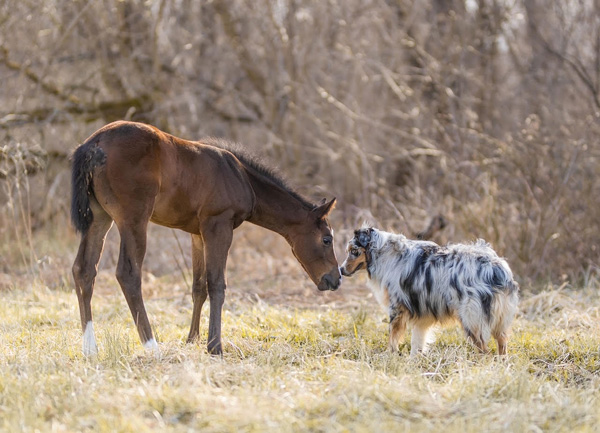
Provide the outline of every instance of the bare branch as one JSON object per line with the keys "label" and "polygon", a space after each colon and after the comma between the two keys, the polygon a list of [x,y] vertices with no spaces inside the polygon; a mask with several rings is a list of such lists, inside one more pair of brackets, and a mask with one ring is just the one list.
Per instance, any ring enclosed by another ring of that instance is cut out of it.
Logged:
{"label": "bare branch", "polygon": [[550,45],[550,44],[543,36],[536,25],[531,20],[530,24],[531,28],[534,32],[545,50],[552,55],[567,64],[575,73],[579,78],[586,88],[587,87],[591,94],[596,107],[600,109],[600,90],[598,87],[599,83],[595,83],[587,72],[580,59],[574,59],[562,53]]}
{"label": "bare branch", "polygon": [[240,59],[240,65],[259,93],[264,96],[266,87],[265,83],[265,79],[256,66],[250,53],[242,41],[243,38],[239,35],[235,27],[235,22],[229,10],[227,2],[220,0],[215,0],[214,5],[216,11],[221,18],[223,24],[224,30]]}
{"label": "bare branch", "polygon": [[0,63],[5,65],[8,68],[12,70],[23,72],[25,76],[35,83],[40,85],[43,90],[63,101],[79,106],[81,102],[77,97],[71,94],[66,94],[57,86],[44,80],[28,66],[16,62],[9,59],[9,54],[8,50],[4,45],[0,45]]}

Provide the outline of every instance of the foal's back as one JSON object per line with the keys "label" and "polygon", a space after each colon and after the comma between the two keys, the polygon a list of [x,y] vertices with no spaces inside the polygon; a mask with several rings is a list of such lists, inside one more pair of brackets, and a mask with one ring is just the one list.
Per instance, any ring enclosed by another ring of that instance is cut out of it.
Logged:
{"label": "foal's back", "polygon": [[228,151],[211,145],[184,140],[163,132],[149,125],[122,121],[109,124],[92,135],[86,142],[97,145],[106,155],[106,163],[94,172],[94,193],[99,203],[116,221],[134,214],[150,214],[150,220],[161,225],[181,229],[191,233],[197,233],[204,219],[226,212],[230,213],[235,226],[239,224],[249,216],[254,205],[254,196],[244,168],[238,159]]}

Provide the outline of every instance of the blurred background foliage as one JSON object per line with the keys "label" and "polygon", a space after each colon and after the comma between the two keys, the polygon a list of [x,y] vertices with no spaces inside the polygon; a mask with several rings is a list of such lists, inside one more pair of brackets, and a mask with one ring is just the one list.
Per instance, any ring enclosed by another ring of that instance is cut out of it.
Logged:
{"label": "blurred background foliage", "polygon": [[[599,182],[595,179],[600,167],[600,2],[596,0],[154,0],[0,0],[0,244],[0,272],[15,273],[16,265],[36,262],[36,233],[69,233],[73,253],[78,243],[68,226],[70,152],[97,128],[116,119],[145,121],[177,136],[193,140],[210,135],[237,141],[271,161],[299,191],[315,202],[325,196],[339,198],[331,223],[342,233],[366,221],[411,235],[423,230],[431,219],[441,214],[448,224],[432,238],[441,243],[485,238],[507,257],[521,280],[586,280],[597,275],[600,234]],[[339,235],[336,246],[341,250],[347,239]]]}

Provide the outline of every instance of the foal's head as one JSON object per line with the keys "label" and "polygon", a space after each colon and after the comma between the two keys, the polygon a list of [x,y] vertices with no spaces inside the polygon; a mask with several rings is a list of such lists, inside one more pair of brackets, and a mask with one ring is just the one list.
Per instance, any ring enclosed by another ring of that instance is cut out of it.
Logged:
{"label": "foal's head", "polygon": [[329,202],[321,204],[309,213],[308,221],[298,226],[297,230],[289,234],[288,240],[291,245],[293,253],[320,291],[335,290],[340,286],[341,278],[333,244],[333,232],[328,222],[327,217],[335,205],[335,198]]}

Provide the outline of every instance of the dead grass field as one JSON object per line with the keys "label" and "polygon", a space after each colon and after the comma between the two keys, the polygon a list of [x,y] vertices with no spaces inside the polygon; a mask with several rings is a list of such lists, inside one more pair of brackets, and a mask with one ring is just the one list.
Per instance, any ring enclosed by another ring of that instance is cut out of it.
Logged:
{"label": "dead grass field", "polygon": [[[0,413],[0,432],[398,432],[600,432],[600,171],[600,1],[528,0],[395,0],[391,1],[189,0],[0,0]],[[309,280],[281,237],[248,224],[236,230],[228,265],[228,286],[223,319],[223,358],[206,354],[208,303],[203,310],[200,345],[185,345],[192,312],[189,238],[183,233],[151,226],[143,276],[145,304],[162,353],[158,359],[144,352],[114,273],[120,246],[115,228],[109,233],[92,304],[100,353],[94,360],[82,357],[79,313],[70,270],[79,241],[69,223],[71,188],[70,154],[98,128],[121,119],[146,122],[181,138],[221,137],[236,142],[274,168],[311,202],[337,197],[337,209],[332,215],[338,257],[354,228],[366,220],[385,230],[419,233],[438,215],[449,223],[434,239],[440,243],[486,239],[509,261],[523,290],[507,358],[479,355],[456,327],[442,330],[428,355],[409,360],[409,344],[402,345],[400,355],[387,353],[387,320],[360,278],[346,279],[337,293],[320,293]]]}
{"label": "dead grass field", "polygon": [[[318,293],[287,252],[285,244],[256,228],[237,235],[229,266],[229,284],[223,319],[224,357],[217,359],[206,354],[207,305],[201,323],[202,345],[184,345],[191,316],[191,298],[182,272],[157,272],[168,264],[167,258],[159,259],[158,247],[149,252],[148,273],[145,278],[146,305],[162,352],[159,360],[143,352],[125,302],[114,277],[110,259],[115,247],[110,239],[92,303],[100,352],[96,359],[85,359],[80,352],[81,337],[76,298],[70,276],[70,263],[77,242],[71,234],[60,241],[37,239],[40,268],[33,274],[0,275],[0,431],[185,432],[189,431],[228,432],[349,431],[540,432],[600,431],[600,295],[593,280],[584,288],[548,286],[542,290],[525,287],[507,359],[479,355],[469,346],[457,328],[443,329],[427,356],[409,360],[407,343],[400,356],[387,353],[387,322],[360,278],[347,279],[337,293]],[[162,253],[171,250],[171,259],[184,259],[170,234],[160,240],[150,237],[151,247],[163,243]],[[43,251],[55,251],[52,260]]]}

